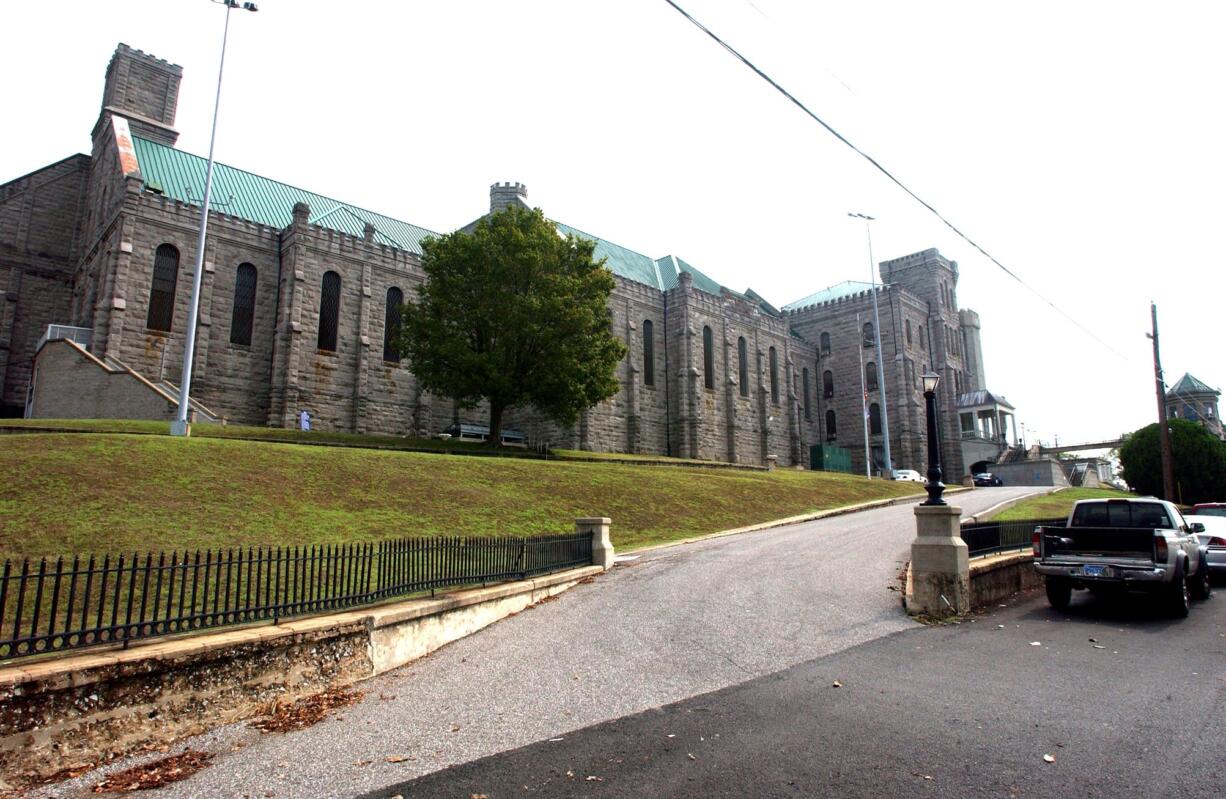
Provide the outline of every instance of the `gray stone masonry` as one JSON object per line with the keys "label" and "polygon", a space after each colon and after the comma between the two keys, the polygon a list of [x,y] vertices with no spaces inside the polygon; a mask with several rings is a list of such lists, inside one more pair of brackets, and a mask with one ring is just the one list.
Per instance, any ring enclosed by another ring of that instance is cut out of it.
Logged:
{"label": "gray stone masonry", "polygon": [[941,617],[968,613],[971,609],[969,574],[968,549],[960,534],[961,509],[950,505],[933,506],[919,505],[915,507],[917,535],[911,546],[911,593],[907,600],[907,611],[913,615]]}

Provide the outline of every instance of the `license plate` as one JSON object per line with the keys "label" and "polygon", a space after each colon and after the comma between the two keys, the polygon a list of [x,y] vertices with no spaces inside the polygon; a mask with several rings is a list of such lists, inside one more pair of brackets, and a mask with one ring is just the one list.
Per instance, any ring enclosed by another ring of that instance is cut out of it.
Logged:
{"label": "license plate", "polygon": [[1082,567],[1082,575],[1089,577],[1102,577],[1107,575],[1107,567],[1098,565],[1086,565]]}

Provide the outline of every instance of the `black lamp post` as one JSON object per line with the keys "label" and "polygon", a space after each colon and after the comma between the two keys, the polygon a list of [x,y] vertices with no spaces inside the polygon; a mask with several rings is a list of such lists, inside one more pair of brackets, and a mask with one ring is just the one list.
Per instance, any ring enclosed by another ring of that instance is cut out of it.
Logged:
{"label": "black lamp post", "polygon": [[925,488],[928,493],[928,500],[921,505],[932,506],[943,506],[947,504],[941,497],[946,486],[942,483],[942,472],[940,442],[937,430],[935,392],[940,380],[940,376],[928,370],[922,376],[923,391],[926,403],[928,458],[927,484]]}

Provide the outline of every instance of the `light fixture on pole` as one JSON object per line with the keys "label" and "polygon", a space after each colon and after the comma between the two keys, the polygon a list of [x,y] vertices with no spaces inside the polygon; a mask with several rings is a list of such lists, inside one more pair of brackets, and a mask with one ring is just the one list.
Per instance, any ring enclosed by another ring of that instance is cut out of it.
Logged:
{"label": "light fixture on pole", "polygon": [[873,255],[871,233],[871,223],[875,218],[864,214],[848,212],[849,217],[863,219],[865,222],[869,256],[875,346],[876,354],[876,369],[878,377],[878,384],[881,395],[881,414],[883,441],[883,450],[886,478],[890,480],[894,477],[889,434],[888,392],[884,374],[881,334],[881,329],[878,308],[876,276],[876,268]]}
{"label": "light fixture on pole", "polygon": [[948,504],[941,498],[945,487],[942,481],[942,473],[940,441],[937,431],[937,424],[935,395],[940,379],[939,375],[931,371],[926,371],[922,376],[923,391],[926,403],[928,459],[927,483],[925,487],[929,498],[921,505],[940,506]]}
{"label": "light fixture on pole", "polygon": [[254,2],[244,2],[240,4],[239,0],[211,0],[225,6],[226,10],[214,110],[207,163],[192,288],[187,325],[177,418],[171,424],[170,433],[177,436],[187,436],[189,431],[188,421],[190,388],[202,278],[214,163],[214,151],[228,31],[230,11],[240,9],[252,12],[259,11]]}

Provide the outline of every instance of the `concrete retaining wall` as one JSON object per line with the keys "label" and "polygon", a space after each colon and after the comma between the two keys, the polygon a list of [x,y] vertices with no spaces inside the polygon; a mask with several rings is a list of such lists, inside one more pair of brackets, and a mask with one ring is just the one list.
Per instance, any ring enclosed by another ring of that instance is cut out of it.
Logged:
{"label": "concrete retaining wall", "polygon": [[1030,551],[1007,553],[970,562],[971,603],[973,608],[985,607],[1020,592],[1043,586],[1042,578],[1034,569]]}

